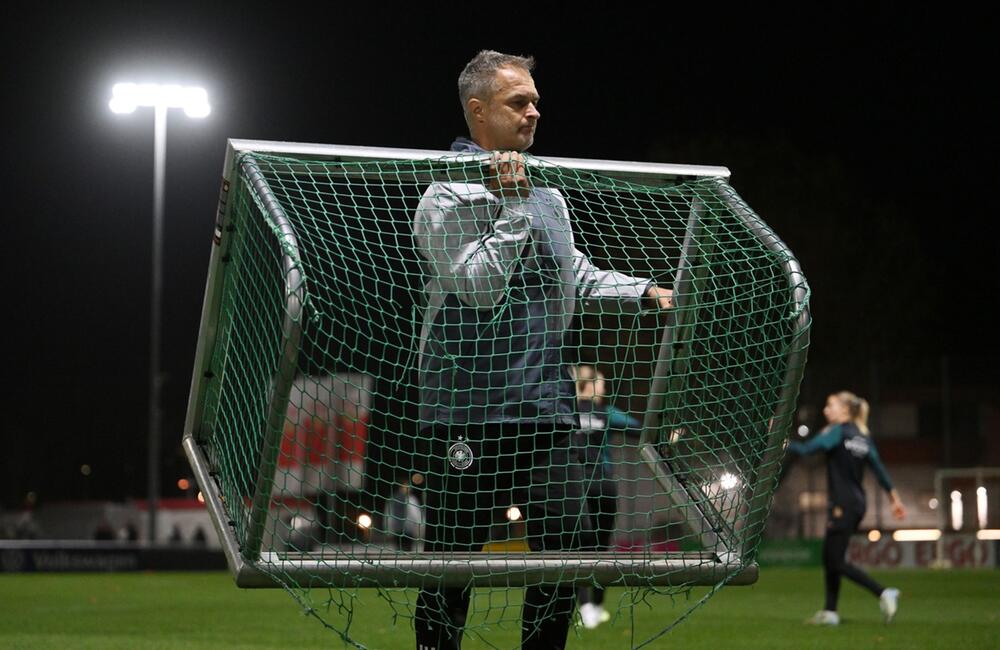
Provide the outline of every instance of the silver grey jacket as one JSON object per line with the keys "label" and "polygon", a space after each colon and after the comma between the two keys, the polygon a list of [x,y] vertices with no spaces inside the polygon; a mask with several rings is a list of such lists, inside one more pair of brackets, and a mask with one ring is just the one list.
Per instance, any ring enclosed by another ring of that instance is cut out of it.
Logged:
{"label": "silver grey jacket", "polygon": [[575,424],[575,390],[563,357],[568,332],[579,298],[585,310],[596,312],[607,299],[615,301],[615,311],[637,310],[650,281],[598,269],[575,246],[566,201],[557,189],[534,187],[526,198],[499,198],[480,183],[435,183],[427,188],[415,212],[413,228],[417,248],[427,263],[426,306],[420,340],[420,427],[431,426],[529,422]]}

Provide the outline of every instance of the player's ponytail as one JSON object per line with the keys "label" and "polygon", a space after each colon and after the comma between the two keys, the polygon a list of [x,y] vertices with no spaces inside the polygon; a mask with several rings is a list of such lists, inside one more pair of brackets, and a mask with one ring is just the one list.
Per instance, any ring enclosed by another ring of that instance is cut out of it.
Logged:
{"label": "player's ponytail", "polygon": [[868,421],[870,409],[869,403],[864,399],[849,391],[841,391],[835,395],[847,408],[851,418],[851,420],[864,435],[870,435],[870,431],[868,427]]}

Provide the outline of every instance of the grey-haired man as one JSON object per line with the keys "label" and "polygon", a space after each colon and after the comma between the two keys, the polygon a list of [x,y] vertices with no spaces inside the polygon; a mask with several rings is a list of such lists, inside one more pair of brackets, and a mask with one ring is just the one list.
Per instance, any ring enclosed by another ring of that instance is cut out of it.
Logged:
{"label": "grey-haired man", "polygon": [[[646,280],[596,268],[574,244],[567,203],[558,190],[531,186],[522,152],[532,145],[540,114],[531,58],[482,51],[468,63],[459,78],[459,93],[471,135],[452,144],[452,151],[491,154],[485,178],[463,183],[434,183],[425,191],[414,216],[414,237],[428,270],[427,303],[420,340],[421,428],[429,446],[426,497],[428,551],[478,551],[487,540],[496,515],[511,506],[524,507],[529,546],[535,551],[591,549],[594,541],[583,496],[583,473],[570,437],[578,427],[570,354],[570,324],[579,304],[594,309],[609,299],[619,309],[670,308],[670,292]],[[522,648],[564,648],[574,605],[574,586],[534,584],[526,589],[522,621]],[[418,649],[459,649],[472,588],[425,587],[419,595],[415,624]]]}

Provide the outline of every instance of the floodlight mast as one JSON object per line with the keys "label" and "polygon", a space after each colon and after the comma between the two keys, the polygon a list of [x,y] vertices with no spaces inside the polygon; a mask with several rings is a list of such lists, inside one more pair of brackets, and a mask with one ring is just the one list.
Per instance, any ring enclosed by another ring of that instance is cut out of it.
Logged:
{"label": "floodlight mast", "polygon": [[148,450],[147,461],[148,521],[147,540],[153,544],[156,539],[156,521],[160,487],[160,455],[162,420],[161,406],[162,378],[161,365],[163,261],[163,236],[165,177],[165,158],[167,113],[170,108],[180,108],[191,118],[206,118],[212,111],[205,88],[170,84],[152,84],[118,83],[113,88],[109,107],[115,114],[130,114],[140,107],[154,107],[154,178],[151,292]]}

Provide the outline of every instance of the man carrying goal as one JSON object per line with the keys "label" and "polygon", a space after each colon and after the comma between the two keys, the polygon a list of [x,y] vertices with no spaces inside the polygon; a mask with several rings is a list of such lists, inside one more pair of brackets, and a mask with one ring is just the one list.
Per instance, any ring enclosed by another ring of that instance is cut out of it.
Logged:
{"label": "man carrying goal", "polygon": [[[532,144],[539,117],[539,97],[531,75],[534,59],[482,50],[467,65],[459,77],[459,93],[470,134],[452,144],[452,151],[491,154],[484,172],[463,182],[435,183],[426,189],[414,215],[414,239],[427,268],[426,306],[420,340],[421,436],[428,446],[425,496],[427,551],[480,551],[498,514],[513,506],[524,506],[529,545],[533,551],[593,549],[595,544],[584,503],[582,469],[570,439],[578,426],[574,386],[569,364],[570,324],[579,303],[597,311],[603,301],[615,301],[618,310],[671,307],[670,292],[646,280],[596,268],[575,246],[566,202],[558,190],[532,186],[523,154]],[[415,618],[417,648],[459,649],[472,588],[426,586],[419,595]],[[526,588],[522,617],[522,648],[564,648],[575,599],[573,585],[535,585]]]}

